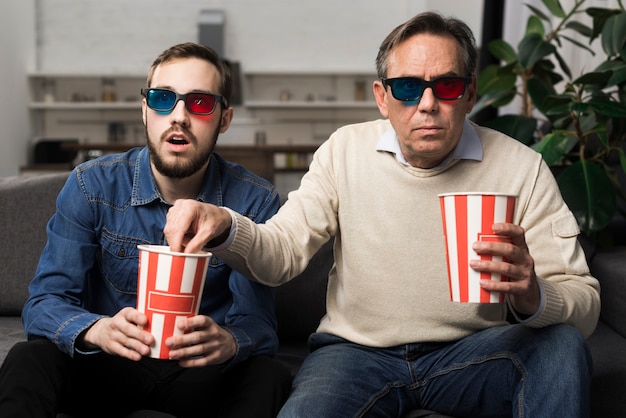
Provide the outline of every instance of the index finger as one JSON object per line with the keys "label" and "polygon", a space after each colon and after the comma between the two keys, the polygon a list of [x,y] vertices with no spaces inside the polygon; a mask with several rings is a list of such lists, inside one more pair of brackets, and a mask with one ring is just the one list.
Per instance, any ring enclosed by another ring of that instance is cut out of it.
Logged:
{"label": "index finger", "polygon": [[185,245],[189,238],[187,236],[190,229],[193,217],[189,215],[185,216],[185,213],[178,202],[177,200],[172,207],[168,211],[166,217],[166,223],[163,231],[171,251],[178,252],[184,252]]}
{"label": "index finger", "polygon": [[521,226],[511,223],[506,223],[496,223],[492,225],[492,230],[494,234],[499,235],[503,235],[508,236],[512,239],[520,238],[524,238],[525,231]]}

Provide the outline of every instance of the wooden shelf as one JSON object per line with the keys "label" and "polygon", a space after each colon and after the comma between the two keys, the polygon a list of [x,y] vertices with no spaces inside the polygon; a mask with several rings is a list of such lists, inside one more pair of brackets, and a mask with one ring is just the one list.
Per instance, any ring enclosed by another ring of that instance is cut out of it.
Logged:
{"label": "wooden shelf", "polygon": [[[275,173],[291,173],[304,172],[308,170],[308,166],[295,157],[294,166],[276,167],[275,162],[275,154],[308,155],[314,153],[320,145],[314,144],[290,145],[289,144],[281,145],[223,145],[217,144],[214,151],[219,154],[228,161],[234,162],[243,166],[262,177],[274,183],[274,177]],[[89,151],[98,150],[104,153],[119,152],[123,152],[140,145],[129,143],[73,143],[69,142],[61,145],[62,149],[77,151]]]}
{"label": "wooden shelf", "polygon": [[[288,144],[258,145],[223,145],[218,143],[215,148],[216,151],[224,151],[228,152],[233,151],[247,151],[277,153],[313,153],[320,146],[317,144],[302,144],[298,145]],[[66,150],[82,151],[89,150],[100,150],[104,152],[123,152],[135,147],[144,145],[129,143],[109,143],[105,142],[93,143],[83,143],[69,142],[61,145],[62,148]]]}
{"label": "wooden shelf", "polygon": [[244,107],[251,109],[376,109],[376,102],[372,101],[318,101],[276,101],[250,100],[244,102]]}
{"label": "wooden shelf", "polygon": [[130,102],[30,102],[29,107],[34,110],[136,110],[141,108],[141,102],[137,101]]}
{"label": "wooden shelf", "polygon": [[[289,144],[295,141],[312,145],[224,145],[219,141],[215,150],[227,160],[238,163],[275,184],[284,192],[288,192],[296,183],[298,176],[306,172],[313,153],[321,142],[339,127],[380,117],[371,86],[377,77],[376,73],[361,70],[317,71],[252,71],[242,73],[239,82],[243,101],[237,103],[231,131],[240,141],[253,144],[257,133],[263,132],[271,143]],[[142,99],[140,89],[145,86],[146,74],[41,72],[27,74],[30,91],[28,107],[31,120],[33,138],[77,138],[81,144],[63,145],[69,150],[80,152],[76,161],[92,158],[98,155],[125,151],[132,147],[144,145],[145,135],[140,112]],[[118,138],[129,142],[112,142]]]}

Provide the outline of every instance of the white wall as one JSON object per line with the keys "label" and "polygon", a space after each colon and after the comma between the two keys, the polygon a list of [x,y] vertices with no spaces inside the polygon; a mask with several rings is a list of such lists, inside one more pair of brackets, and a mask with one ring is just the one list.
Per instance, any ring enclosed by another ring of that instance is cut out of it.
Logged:
{"label": "white wall", "polygon": [[0,176],[19,174],[19,166],[28,163],[28,145],[32,137],[28,108],[27,72],[145,75],[151,62],[162,50],[178,42],[198,40],[198,18],[202,9],[222,9],[225,14],[225,56],[240,62],[243,72],[286,71],[303,71],[374,72],[374,61],[378,46],[389,31],[415,14],[425,10],[435,10],[464,19],[474,30],[479,41],[483,0],[388,0],[383,2],[376,0],[341,1],[333,0],[130,0],[4,0],[0,23],[0,72],[8,100],[0,101],[0,126],[3,132],[0,142]]}
{"label": "white wall", "polygon": [[198,40],[198,16],[203,9],[223,9],[225,16],[225,54],[228,59],[242,62],[243,71],[307,71],[311,70],[350,71],[372,71],[378,46],[388,32],[414,14],[429,9],[435,9],[469,20],[474,30],[480,27],[482,0],[468,0],[461,2],[454,0],[368,0],[348,1],[326,0],[307,1],[301,0],[190,0],[182,1],[164,0],[42,0],[42,21],[41,70],[52,72],[92,72],[145,73],[156,55],[174,43]]}
{"label": "white wall", "polygon": [[26,162],[28,140],[31,134],[27,107],[28,97],[27,79],[25,75],[28,69],[34,65],[35,49],[35,23],[34,0],[4,0],[0,17],[0,80],[2,80],[2,91],[0,103],[0,165],[0,176],[18,175],[20,165]]}

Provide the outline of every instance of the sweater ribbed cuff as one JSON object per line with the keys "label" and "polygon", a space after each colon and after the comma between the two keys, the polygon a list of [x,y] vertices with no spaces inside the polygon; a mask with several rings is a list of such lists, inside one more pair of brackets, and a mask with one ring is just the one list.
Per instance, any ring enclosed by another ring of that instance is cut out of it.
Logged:
{"label": "sweater ribbed cuff", "polygon": [[540,281],[545,293],[545,306],[541,313],[533,320],[525,324],[529,326],[539,328],[562,322],[562,317],[561,312],[564,305],[564,301],[562,296],[557,289],[557,285],[549,281],[538,278]]}

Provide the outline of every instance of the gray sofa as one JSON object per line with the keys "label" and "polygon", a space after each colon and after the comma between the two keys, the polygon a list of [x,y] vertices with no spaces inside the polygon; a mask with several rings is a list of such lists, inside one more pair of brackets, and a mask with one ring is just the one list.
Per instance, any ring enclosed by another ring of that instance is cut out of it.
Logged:
{"label": "gray sofa", "polygon": [[[27,286],[34,273],[40,253],[45,243],[45,225],[55,209],[55,199],[68,174],[51,174],[34,177],[13,177],[0,179],[0,363],[14,343],[24,339],[20,318],[20,312],[27,295]],[[625,417],[626,410],[626,243],[609,249],[598,249],[586,242],[585,246],[590,259],[592,271],[602,284],[602,309],[601,320],[596,331],[588,340],[594,361],[594,377],[592,385],[592,406],[594,418]],[[309,334],[314,331],[325,310],[326,281],[328,272],[332,264],[332,247],[329,243],[313,258],[305,272],[295,279],[277,289],[276,311],[278,318],[281,347],[279,358],[286,362],[294,373],[307,352],[306,341]],[[409,417],[436,416],[426,411],[414,411]],[[141,416],[152,416],[144,411]]]}

